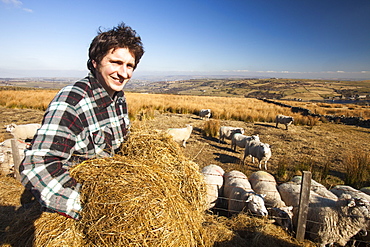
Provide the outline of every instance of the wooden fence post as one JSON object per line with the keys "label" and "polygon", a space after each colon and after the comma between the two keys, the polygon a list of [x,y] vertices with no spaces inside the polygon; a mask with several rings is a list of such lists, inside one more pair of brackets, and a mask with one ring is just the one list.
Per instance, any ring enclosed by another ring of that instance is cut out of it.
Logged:
{"label": "wooden fence post", "polygon": [[21,161],[18,147],[16,139],[11,139],[12,153],[13,160],[14,166],[14,172],[16,180],[20,181],[19,166]]}
{"label": "wooden fence post", "polygon": [[308,211],[309,198],[310,194],[311,180],[312,175],[311,172],[307,171],[303,171],[303,174],[301,182],[301,187],[299,204],[298,215],[296,238],[299,241],[303,241],[304,239],[306,227],[306,223]]}

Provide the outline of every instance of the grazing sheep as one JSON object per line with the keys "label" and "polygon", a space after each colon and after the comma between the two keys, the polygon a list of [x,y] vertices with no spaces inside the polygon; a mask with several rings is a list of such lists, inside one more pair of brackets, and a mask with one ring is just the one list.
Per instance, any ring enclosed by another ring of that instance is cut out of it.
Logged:
{"label": "grazing sheep", "polygon": [[211,116],[211,109],[201,109],[199,115],[202,119],[205,118],[206,120],[210,120],[209,119]]}
{"label": "grazing sheep", "polygon": [[185,147],[186,147],[186,141],[189,139],[193,129],[192,125],[187,124],[186,126],[188,127],[184,128],[169,128],[167,131],[168,134],[172,136],[174,141],[178,142],[182,142],[182,146]]}
{"label": "grazing sheep", "polygon": [[[367,223],[367,218],[369,215],[368,202],[361,199],[360,200],[351,198],[349,195],[344,195],[337,200],[333,200],[322,196],[313,191],[310,191],[306,228],[306,233],[309,238],[323,246],[336,243],[343,246],[348,242],[351,237],[362,231],[366,231]],[[300,192],[300,184],[293,182],[288,182],[278,186],[278,188],[282,198],[287,205],[291,205],[294,207],[293,212],[293,224],[296,229],[297,225],[297,210],[299,202]]]}
{"label": "grazing sheep", "polygon": [[246,209],[251,211],[251,213],[256,214],[260,216],[267,216],[268,214],[267,210],[264,204],[263,195],[258,194],[253,191],[246,175],[239,171],[234,170],[224,174],[224,195],[228,202],[228,209],[229,213],[237,213],[241,212]]}
{"label": "grazing sheep", "polygon": [[209,209],[213,208],[216,204],[219,197],[222,197],[223,181],[224,170],[219,166],[212,164],[205,167],[201,170],[202,175],[203,175],[206,187],[206,191],[207,209]]}
{"label": "grazing sheep", "polygon": [[226,139],[231,140],[233,136],[233,135],[237,133],[244,134],[244,129],[239,127],[221,126],[219,132],[219,142],[224,142],[225,137]]}
{"label": "grazing sheep", "polygon": [[261,169],[261,165],[263,161],[265,170],[267,170],[267,162],[270,158],[272,154],[271,151],[271,146],[268,144],[260,142],[260,141],[253,140],[248,142],[247,143],[245,147],[243,160],[243,164],[245,164],[245,159],[248,155],[252,156],[252,163],[254,163],[254,158],[257,158],[259,163],[259,169]]}
{"label": "grazing sheep", "polygon": [[281,123],[279,124],[284,124],[286,126],[286,130],[288,130],[288,126],[293,123],[294,119],[294,118],[290,116],[278,115],[276,117],[276,128],[278,128],[278,124]]}
{"label": "grazing sheep", "polygon": [[253,190],[258,194],[265,194],[264,200],[265,204],[269,211],[269,214],[275,216],[275,220],[278,225],[282,226],[285,230],[292,231],[292,227],[293,227],[292,223],[293,211],[292,213],[293,206],[287,206],[281,198],[280,194],[277,188],[277,184],[274,176],[264,171],[258,171],[251,174],[249,181],[251,185]]}
{"label": "grazing sheep", "polygon": [[33,138],[37,131],[41,126],[40,124],[28,124],[18,125],[14,123],[11,124],[7,125],[6,126],[6,131],[11,133],[15,139],[19,139],[24,140],[29,139],[33,139]]}
{"label": "grazing sheep", "polygon": [[253,140],[260,141],[258,134],[257,135],[247,136],[244,135],[239,133],[237,133],[233,135],[231,141],[231,150],[232,148],[235,152],[236,150],[236,146],[237,146],[244,149],[247,142]]}

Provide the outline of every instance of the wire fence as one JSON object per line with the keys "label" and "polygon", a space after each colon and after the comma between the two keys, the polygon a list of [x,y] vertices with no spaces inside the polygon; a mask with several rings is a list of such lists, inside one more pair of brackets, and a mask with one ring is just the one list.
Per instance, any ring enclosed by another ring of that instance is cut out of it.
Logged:
{"label": "wire fence", "polygon": [[[284,187],[287,183],[277,184],[274,179],[266,179],[262,178],[255,181],[250,176],[249,180],[246,176],[233,176],[237,179],[244,180],[243,184],[250,184],[251,188],[240,186],[233,186],[237,188],[245,189],[247,193],[254,193],[252,186],[255,182],[267,184],[266,188],[274,188],[261,191],[265,194],[280,200],[287,202],[284,197],[290,197],[289,203],[285,203],[286,206],[293,206],[293,232],[290,233],[295,235],[298,240],[297,233],[303,226],[303,237],[308,237],[314,241],[323,238],[324,231],[328,230],[327,234],[332,234],[328,239],[340,239],[346,235],[346,230],[351,237],[352,246],[370,246],[370,236],[361,236],[361,232],[370,231],[370,196],[360,191],[348,186],[340,186],[329,190],[324,186],[309,177],[309,182],[305,185],[303,177],[297,177],[290,182],[288,182],[293,188],[284,192],[278,190]],[[227,184],[228,177],[227,173],[222,175],[218,173],[209,173],[204,176],[222,176],[224,182],[222,185],[218,184],[209,184],[218,188],[219,195],[216,204],[211,210],[225,216],[229,216],[241,212],[230,209],[227,205],[234,201],[245,204],[245,200],[240,200],[226,197],[222,192],[230,189],[233,185]],[[306,205],[301,205],[302,194],[303,188],[308,186],[308,192]],[[287,220],[287,217],[279,217],[275,215],[268,215],[269,219],[278,220]],[[276,205],[270,203],[265,203],[266,208],[270,209]],[[306,214],[306,218],[302,221],[299,221],[299,215]],[[245,209],[242,211],[245,211],[254,216],[258,216]],[[346,197],[342,195],[351,195]],[[303,210],[306,206],[306,211]]]}

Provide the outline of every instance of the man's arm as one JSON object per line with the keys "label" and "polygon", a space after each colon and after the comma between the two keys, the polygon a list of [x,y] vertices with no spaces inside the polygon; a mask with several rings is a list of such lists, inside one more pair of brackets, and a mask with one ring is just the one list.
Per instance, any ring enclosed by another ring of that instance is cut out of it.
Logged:
{"label": "man's arm", "polygon": [[37,132],[33,140],[31,149],[25,152],[25,157],[20,166],[21,182],[25,185],[27,189],[31,189],[41,204],[48,208],[76,219],[78,219],[81,208],[79,191],[81,187],[70,175],[69,169],[72,165],[71,158],[75,147],[77,134],[82,131],[82,125],[73,107],[63,102],[53,102],[50,106],[44,118],[42,126]]}

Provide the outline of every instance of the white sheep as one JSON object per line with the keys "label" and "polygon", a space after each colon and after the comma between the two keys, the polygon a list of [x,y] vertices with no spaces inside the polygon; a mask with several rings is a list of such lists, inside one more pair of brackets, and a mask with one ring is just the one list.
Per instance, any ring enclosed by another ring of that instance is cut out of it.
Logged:
{"label": "white sheep", "polygon": [[[360,190],[358,190],[350,186],[346,185],[335,185],[330,191],[332,192],[339,197],[344,195],[348,195],[352,197],[353,198],[362,199],[365,201],[370,202],[370,195],[367,194]],[[365,241],[369,242],[370,240],[370,234],[364,235],[359,234],[358,238],[363,241]],[[368,233],[370,230],[370,221],[368,221],[368,224],[366,230]],[[370,205],[367,206],[369,206],[368,208],[370,209]]]}
{"label": "white sheep", "polygon": [[186,141],[189,139],[193,129],[192,125],[189,124],[185,125],[188,127],[184,128],[169,128],[167,131],[168,134],[172,136],[173,140],[177,142],[182,142],[182,146],[185,147],[186,147]]}
{"label": "white sheep", "polygon": [[219,198],[223,196],[223,191],[222,193],[224,178],[223,180],[224,171],[221,167],[213,164],[212,164],[205,167],[201,170],[205,183],[206,187],[206,193],[207,209],[209,209],[213,208],[216,204]]}
{"label": "white sheep", "polygon": [[205,118],[206,120],[210,120],[209,119],[211,116],[211,109],[201,109],[199,115],[202,119]]}
{"label": "white sheep", "polygon": [[[352,198],[348,195],[344,195],[337,200],[333,200],[322,196],[313,191],[310,191],[306,228],[306,232],[310,239],[318,243],[322,246],[336,243],[343,246],[349,241],[349,239],[361,231],[366,231],[367,223],[367,218],[369,214],[367,203],[362,200],[357,200]],[[291,205],[294,207],[293,224],[296,229],[297,225],[297,211],[299,203],[300,191],[300,184],[293,182],[288,182],[278,186],[278,188],[282,198],[287,205]]]}
{"label": "white sheep", "polygon": [[351,198],[347,195],[344,195],[336,201],[321,197],[321,201],[316,202],[310,203],[307,218],[306,232],[310,232],[310,238],[322,246],[336,243],[344,247],[351,238],[360,232],[366,232],[367,223],[369,214],[369,210],[365,202]]}
{"label": "white sheep", "polygon": [[257,135],[247,136],[240,133],[237,133],[233,135],[231,141],[231,150],[232,148],[235,152],[236,150],[236,146],[237,146],[244,149],[246,145],[246,143],[252,140],[255,140],[260,141],[258,134]]}
{"label": "white sheep", "polygon": [[11,133],[15,139],[19,139],[24,140],[29,139],[33,139],[33,138],[37,131],[41,126],[41,125],[36,123],[32,124],[26,124],[18,125],[14,123],[11,123],[11,124],[4,126],[6,127],[6,131]]}
{"label": "white sheep", "polygon": [[264,204],[263,195],[258,194],[254,192],[248,180],[247,176],[243,173],[239,171],[234,170],[224,174],[224,196],[228,201],[228,210],[230,214],[242,212],[245,208],[245,210],[250,210],[251,213],[256,214],[260,216],[267,216],[268,214],[267,210]]}
{"label": "white sheep", "polygon": [[221,126],[219,130],[219,142],[224,142],[224,140],[225,138],[229,140],[231,140],[234,134],[239,133],[244,134],[244,128],[237,127],[225,126]]}
{"label": "white sheep", "polygon": [[252,156],[252,163],[254,163],[254,158],[257,158],[259,163],[259,169],[261,169],[261,165],[263,161],[265,170],[267,170],[267,162],[271,157],[272,153],[271,152],[271,146],[268,144],[255,140],[250,140],[252,141],[247,142],[245,147],[243,160],[243,164],[245,164],[245,158],[248,156]]}
{"label": "white sheep", "polygon": [[278,128],[278,124],[281,123],[279,124],[284,124],[286,128],[286,130],[288,130],[288,126],[293,123],[294,119],[294,118],[290,116],[278,115],[276,117],[276,128]]}
{"label": "white sheep", "polygon": [[292,231],[292,223],[293,211],[292,213],[293,206],[287,206],[284,201],[283,201],[277,188],[277,184],[275,179],[273,175],[264,171],[258,171],[251,174],[249,181],[251,185],[253,190],[258,194],[265,194],[264,200],[265,204],[268,209],[270,215],[275,216],[276,223],[283,227],[285,230]]}
{"label": "white sheep", "polygon": [[354,198],[362,198],[368,201],[370,201],[370,195],[367,194],[350,186],[346,185],[335,185],[330,191],[339,197],[340,196],[344,194],[347,194],[353,197]]}
{"label": "white sheep", "polygon": [[[312,179],[311,180],[311,185],[310,190],[324,197],[334,200],[338,200],[338,196],[334,193],[329,190],[323,185]],[[302,176],[294,176],[292,180],[290,181],[297,183],[297,184],[301,184]]]}

